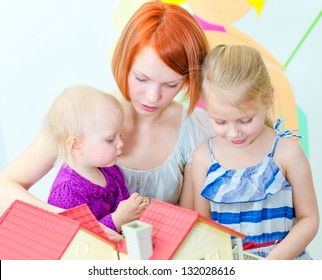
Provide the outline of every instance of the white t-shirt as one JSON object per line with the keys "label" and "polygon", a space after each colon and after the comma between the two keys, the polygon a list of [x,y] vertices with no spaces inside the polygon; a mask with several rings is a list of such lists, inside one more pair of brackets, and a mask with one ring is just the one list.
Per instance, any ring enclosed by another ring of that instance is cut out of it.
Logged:
{"label": "white t-shirt", "polygon": [[141,196],[145,196],[167,202],[173,204],[177,204],[180,196],[183,180],[183,173],[185,165],[191,163],[193,151],[197,146],[210,137],[213,136],[211,123],[206,111],[200,108],[196,108],[190,116],[186,118],[188,107],[185,103],[183,108],[181,125],[179,135],[174,149],[166,160],[160,165],[154,168],[145,170],[137,170],[128,168],[118,164],[125,176],[126,181],[126,185],[130,193],[138,192]]}

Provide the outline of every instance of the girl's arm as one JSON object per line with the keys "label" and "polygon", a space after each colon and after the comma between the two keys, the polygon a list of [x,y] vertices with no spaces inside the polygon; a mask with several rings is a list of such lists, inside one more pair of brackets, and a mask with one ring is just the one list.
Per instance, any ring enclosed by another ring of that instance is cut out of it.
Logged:
{"label": "girl's arm", "polygon": [[210,218],[211,216],[210,209],[210,205],[209,201],[201,196],[201,191],[202,191],[208,169],[211,163],[210,158],[209,150],[207,146],[206,142],[204,142],[196,149],[193,155],[192,164],[192,179],[193,187],[194,209],[204,216]]}
{"label": "girl's arm", "polygon": [[13,201],[17,199],[25,201],[51,211],[60,212],[61,209],[46,203],[37,198],[28,191],[30,187],[38,181],[50,171],[55,161],[55,157],[51,156],[48,147],[45,142],[44,137],[41,132],[31,145],[22,153],[0,173],[0,214],[2,214],[10,205]]}
{"label": "girl's arm", "polygon": [[310,165],[306,157],[299,144],[295,141],[291,139],[282,139],[285,145],[279,145],[276,153],[281,155],[282,168],[285,172],[286,178],[293,188],[293,203],[297,222],[283,241],[268,255],[268,259],[293,259],[299,255],[309,244],[313,239],[317,233],[319,225],[319,215],[316,195],[315,193],[312,176]]}

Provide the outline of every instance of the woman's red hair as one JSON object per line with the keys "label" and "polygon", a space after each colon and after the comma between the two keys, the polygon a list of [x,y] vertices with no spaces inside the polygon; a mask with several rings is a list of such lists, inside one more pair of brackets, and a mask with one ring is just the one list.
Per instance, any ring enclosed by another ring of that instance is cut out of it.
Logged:
{"label": "woman's red hair", "polygon": [[190,13],[183,8],[177,5],[164,3],[157,1],[152,1],[142,5],[131,18],[125,27],[116,46],[112,61],[112,69],[116,83],[124,97],[129,101],[130,99],[128,91],[128,76],[135,58],[142,50],[145,46],[152,46],[163,62],[177,73],[186,77],[185,87],[186,87],[185,99],[190,98],[190,103],[188,113],[189,115],[196,106],[201,94],[201,65],[210,48],[204,33],[198,23]]}

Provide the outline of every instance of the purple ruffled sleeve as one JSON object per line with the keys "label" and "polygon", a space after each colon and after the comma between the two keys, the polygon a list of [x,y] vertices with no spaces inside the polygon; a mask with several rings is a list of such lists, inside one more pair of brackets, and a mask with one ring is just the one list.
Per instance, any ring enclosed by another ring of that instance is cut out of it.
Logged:
{"label": "purple ruffled sleeve", "polygon": [[99,220],[99,222],[103,224],[109,228],[117,232],[119,231],[116,228],[112,218],[112,213],[111,213],[107,215],[106,216]]}

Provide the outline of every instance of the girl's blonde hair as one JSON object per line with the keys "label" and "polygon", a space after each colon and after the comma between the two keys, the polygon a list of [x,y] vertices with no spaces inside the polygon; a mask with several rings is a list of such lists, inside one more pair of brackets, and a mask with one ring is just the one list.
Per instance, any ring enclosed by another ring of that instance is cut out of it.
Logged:
{"label": "girl's blonde hair", "polygon": [[97,110],[104,110],[113,118],[124,118],[124,114],[122,106],[116,98],[109,94],[92,87],[83,85],[78,85],[72,87],[66,88],[55,100],[51,106],[49,111],[46,116],[43,128],[43,131],[47,142],[50,146],[57,157],[56,164],[61,161],[65,162],[69,159],[70,153],[65,141],[71,136],[76,136],[82,139],[88,127],[92,127],[93,123],[98,120],[94,117]]}
{"label": "girl's blonde hair", "polygon": [[228,102],[234,106],[240,108],[247,104],[253,106],[254,109],[259,109],[264,107],[268,108],[265,123],[268,127],[273,127],[274,97],[273,88],[268,71],[259,51],[252,47],[244,45],[219,45],[211,50],[204,62],[203,67],[203,80],[202,84],[203,96],[206,108],[209,102],[217,102],[213,99],[220,98]]}
{"label": "girl's blonde hair", "polygon": [[186,10],[178,5],[163,3],[160,1],[150,1],[142,5],[134,14],[128,22],[123,31],[116,46],[113,56],[112,63],[112,69],[114,77],[119,89],[127,101],[130,100],[128,84],[128,76],[134,61],[138,54],[146,47],[151,46],[162,61],[170,68],[182,76],[186,77],[185,83],[186,91],[184,97],[190,100],[188,114],[190,114],[196,106],[201,96],[201,65],[210,48],[206,37],[202,29],[196,19]]}

